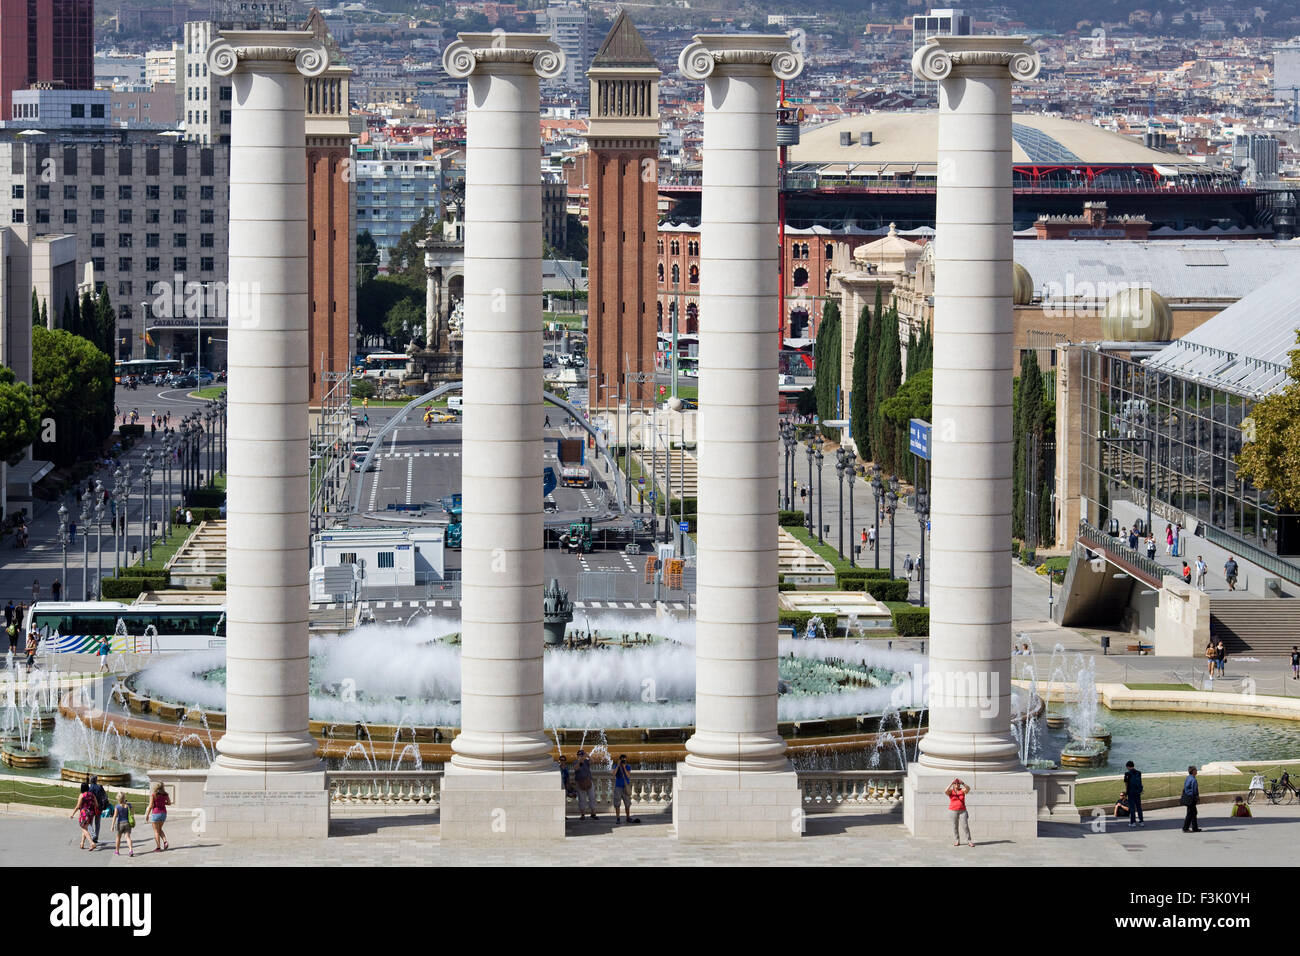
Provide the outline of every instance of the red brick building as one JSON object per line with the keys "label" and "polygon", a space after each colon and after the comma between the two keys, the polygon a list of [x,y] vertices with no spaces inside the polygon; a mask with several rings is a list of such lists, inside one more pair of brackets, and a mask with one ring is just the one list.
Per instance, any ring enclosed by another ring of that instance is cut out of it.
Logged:
{"label": "red brick building", "polygon": [[588,308],[589,400],[594,405],[627,399],[642,405],[652,400],[654,382],[625,383],[627,373],[653,373],[655,366],[656,330],[655,310],[656,296],[655,257],[649,253],[658,227],[658,68],[643,39],[621,9],[587,73],[590,82],[591,112],[588,130],[587,180],[589,199],[589,287]]}

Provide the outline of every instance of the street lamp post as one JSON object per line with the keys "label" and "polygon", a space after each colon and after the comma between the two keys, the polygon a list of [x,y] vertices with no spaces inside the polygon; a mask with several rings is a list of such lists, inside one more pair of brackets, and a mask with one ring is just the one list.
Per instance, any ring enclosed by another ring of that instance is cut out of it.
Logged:
{"label": "street lamp post", "polygon": [[61,503],[58,512],[58,538],[61,546],[62,556],[62,575],[60,579],[61,589],[66,589],[68,580],[67,571],[67,552],[69,541],[69,535],[68,522],[69,512],[65,504]]}
{"label": "street lamp post", "polygon": [[895,578],[895,516],[898,500],[897,490],[898,486],[898,476],[891,476],[888,482],[888,490],[885,497],[886,502],[885,509],[889,519],[891,535],[890,558],[890,575],[891,579]]}
{"label": "street lamp post", "polygon": [[[120,470],[121,483],[115,487],[114,492],[118,507],[118,512],[115,522],[115,576],[120,573],[120,569],[126,565],[127,549],[127,534],[128,524],[127,517],[131,485],[130,464],[124,464]],[[120,545],[120,558],[117,552],[117,545]],[[117,527],[121,527],[120,534],[117,533]]]}
{"label": "street lamp post", "polygon": [[122,470],[119,466],[113,473],[114,482],[110,495],[111,504],[109,509],[112,528],[114,555],[114,576],[119,573],[119,558],[118,509],[120,505],[122,478]]}
{"label": "street lamp post", "polygon": [[147,450],[144,459],[142,470],[142,504],[141,527],[141,558],[142,562],[150,558],[152,549],[151,519],[151,487],[154,458],[152,450]]}
{"label": "street lamp post", "polygon": [[817,506],[817,533],[819,545],[823,543],[823,507],[824,493],[822,481],[822,474],[824,454],[819,446],[815,453],[815,457],[817,469],[817,487],[818,491]]}
{"label": "street lamp post", "polygon": [[856,477],[856,465],[855,456],[851,451],[847,457],[848,466],[845,475],[848,483],[849,497],[849,534],[850,538],[848,558],[851,567],[855,567],[855,556],[856,548],[853,488]]}
{"label": "street lamp post", "polygon": [[809,495],[807,513],[807,524],[810,536],[813,530],[813,500],[811,496],[814,494],[813,475],[813,470],[816,453],[814,443],[811,437],[806,442],[805,450],[808,462],[808,490]]}
{"label": "street lamp post", "polygon": [[924,488],[917,488],[916,513],[920,530],[920,557],[918,562],[919,574],[919,606],[925,606],[925,549],[926,527],[929,510],[928,493]]}
{"label": "street lamp post", "polygon": [[838,549],[840,557],[844,558],[844,533],[843,510],[843,490],[845,470],[847,466],[845,449],[841,446],[836,452],[836,470],[839,481],[839,504],[837,514],[837,522],[839,526],[839,545]]}
{"label": "street lamp post", "polygon": [[97,600],[100,596],[102,576],[102,521],[105,513],[104,490],[102,483],[97,480],[95,484],[95,517],[97,533],[97,570],[95,596]]}
{"label": "street lamp post", "polygon": [[170,523],[171,519],[171,471],[174,453],[173,434],[169,431],[164,434],[163,441],[163,541],[169,540],[171,531]]}
{"label": "street lamp post", "polygon": [[879,522],[883,492],[881,476],[881,466],[877,463],[873,463],[871,471],[871,485],[874,498],[873,526],[874,530],[874,566],[876,570],[880,568],[880,545]]}
{"label": "street lamp post", "polygon": [[88,487],[81,499],[81,508],[79,524],[82,530],[83,553],[82,596],[83,601],[88,600],[88,549],[89,527],[93,512],[92,493]]}

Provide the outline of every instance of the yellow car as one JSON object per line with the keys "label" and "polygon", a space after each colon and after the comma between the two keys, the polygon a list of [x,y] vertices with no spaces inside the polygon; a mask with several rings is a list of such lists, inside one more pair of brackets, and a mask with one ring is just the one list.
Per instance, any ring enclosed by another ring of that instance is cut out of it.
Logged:
{"label": "yellow car", "polygon": [[451,423],[459,421],[458,416],[452,413],[441,411],[430,410],[425,413],[424,417],[424,421],[426,425],[437,423]]}

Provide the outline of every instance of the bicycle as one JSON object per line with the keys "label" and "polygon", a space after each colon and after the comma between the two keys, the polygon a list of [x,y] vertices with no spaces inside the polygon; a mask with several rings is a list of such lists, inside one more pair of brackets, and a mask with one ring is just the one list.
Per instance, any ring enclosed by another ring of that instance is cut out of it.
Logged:
{"label": "bicycle", "polygon": [[1288,804],[1300,800],[1300,792],[1291,781],[1287,772],[1283,772],[1280,778],[1270,780],[1269,785],[1263,792],[1272,805]]}

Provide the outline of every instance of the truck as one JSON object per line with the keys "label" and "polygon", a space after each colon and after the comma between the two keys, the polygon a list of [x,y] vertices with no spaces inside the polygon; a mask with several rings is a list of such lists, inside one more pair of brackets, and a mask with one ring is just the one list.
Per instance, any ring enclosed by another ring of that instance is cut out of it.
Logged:
{"label": "truck", "polygon": [[591,518],[587,517],[571,523],[566,531],[561,533],[559,537],[560,544],[571,554],[590,554],[593,549]]}
{"label": "truck", "polygon": [[454,518],[447,526],[445,534],[445,541],[446,547],[459,550],[462,546],[462,534],[463,524],[458,520]]}

